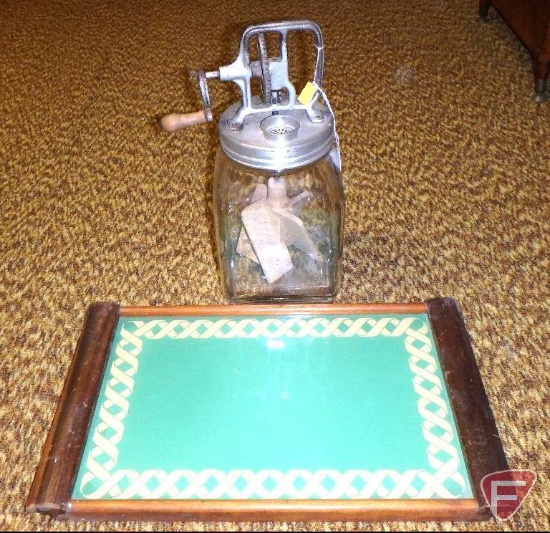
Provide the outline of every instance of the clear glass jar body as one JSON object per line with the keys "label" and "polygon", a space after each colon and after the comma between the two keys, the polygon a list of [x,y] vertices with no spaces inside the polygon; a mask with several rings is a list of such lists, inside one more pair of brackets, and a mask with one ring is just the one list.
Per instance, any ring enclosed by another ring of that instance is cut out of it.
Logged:
{"label": "clear glass jar body", "polygon": [[219,147],[216,159],[213,189],[213,202],[217,249],[222,284],[226,298],[231,302],[331,302],[340,288],[344,200],[341,174],[335,163],[335,154],[331,152],[313,163],[299,168],[280,172],[252,168],[235,162]]}

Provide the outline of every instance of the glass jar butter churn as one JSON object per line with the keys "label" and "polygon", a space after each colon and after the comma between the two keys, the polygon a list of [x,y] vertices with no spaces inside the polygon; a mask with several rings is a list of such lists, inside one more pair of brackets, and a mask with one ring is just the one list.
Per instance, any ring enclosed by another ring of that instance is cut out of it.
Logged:
{"label": "glass jar butter churn", "polygon": [[[213,78],[236,83],[242,92],[242,100],[230,106],[221,116],[219,122],[220,146],[216,157],[213,196],[217,247],[223,288],[229,302],[331,302],[340,286],[344,202],[338,139],[333,112],[322,88],[323,66],[323,40],[319,26],[311,21],[293,21],[256,25],[247,28],[243,34],[237,60],[212,72],[195,71],[205,110],[187,114],[173,114],[163,117],[161,124],[166,131],[175,131],[188,125],[213,121],[207,82]],[[298,96],[289,78],[288,49],[288,33],[297,31],[313,33],[316,50],[314,77]],[[267,42],[276,42],[276,57],[269,57]],[[259,78],[259,95],[251,94],[251,81]],[[251,59],[250,49],[254,43],[258,53]]]}

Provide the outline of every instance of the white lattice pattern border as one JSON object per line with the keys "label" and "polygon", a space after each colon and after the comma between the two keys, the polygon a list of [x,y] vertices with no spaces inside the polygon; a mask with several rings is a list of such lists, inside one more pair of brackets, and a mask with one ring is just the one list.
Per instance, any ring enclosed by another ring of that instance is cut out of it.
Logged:
{"label": "white lattice pattern border", "polygon": [[[99,410],[99,421],[92,437],[93,446],[86,460],[86,468],[79,488],[85,498],[202,499],[288,499],[319,498],[323,499],[412,498],[459,498],[467,488],[460,470],[459,452],[453,444],[454,433],[447,404],[442,396],[443,386],[437,374],[437,363],[427,323],[415,317],[392,318],[354,317],[311,317],[281,318],[204,319],[132,320],[133,332],[122,327],[105,392],[105,398]],[[286,472],[267,470],[256,472],[241,470],[226,472],[207,470],[197,472],[185,470],[148,470],[141,472],[116,468],[118,459],[118,445],[124,434],[123,420],[127,416],[144,337],[148,340],[193,338],[198,339],[218,338],[343,337],[374,337],[379,336],[404,337],[415,391],[418,395],[418,410],[423,419],[422,428],[424,437],[428,443],[427,456],[433,471],[413,470],[402,472],[383,470],[372,472],[361,470],[336,471],[332,470],[294,470]],[[447,485],[450,480],[455,488],[451,491]]]}

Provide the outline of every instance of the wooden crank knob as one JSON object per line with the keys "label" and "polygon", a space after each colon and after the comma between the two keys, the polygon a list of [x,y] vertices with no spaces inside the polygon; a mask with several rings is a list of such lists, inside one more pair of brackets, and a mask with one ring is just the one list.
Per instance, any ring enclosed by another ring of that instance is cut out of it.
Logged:
{"label": "wooden crank knob", "polygon": [[204,110],[184,114],[172,113],[161,118],[160,123],[163,130],[171,133],[192,125],[204,123],[208,122],[207,116]]}

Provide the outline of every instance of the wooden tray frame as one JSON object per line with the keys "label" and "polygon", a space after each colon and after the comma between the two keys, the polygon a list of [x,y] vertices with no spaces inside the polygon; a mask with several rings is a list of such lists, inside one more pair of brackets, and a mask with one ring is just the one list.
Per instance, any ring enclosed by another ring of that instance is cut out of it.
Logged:
{"label": "wooden tray frame", "polygon": [[[366,521],[488,520],[492,515],[479,486],[484,475],[508,469],[507,462],[459,307],[452,298],[437,298],[424,303],[386,304],[243,305],[166,307],[121,307],[115,303],[101,302],[90,306],[50,431],[48,435],[27,501],[27,511],[44,513],[60,519],[182,521],[194,520],[203,521]],[[427,313],[430,320],[474,494],[472,499],[448,500],[154,500],[72,500],[71,496],[102,380],[116,324],[120,316],[229,315],[258,315],[335,314],[351,314],[368,313]]]}

